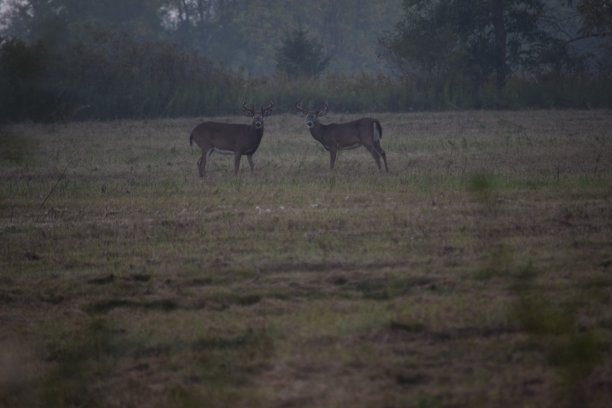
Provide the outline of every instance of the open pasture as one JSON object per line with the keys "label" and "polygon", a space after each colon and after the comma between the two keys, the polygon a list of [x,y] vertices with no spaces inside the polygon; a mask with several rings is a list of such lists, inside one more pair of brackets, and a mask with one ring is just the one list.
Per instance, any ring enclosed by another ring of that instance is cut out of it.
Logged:
{"label": "open pasture", "polygon": [[[196,164],[200,153],[188,145],[189,132],[202,118],[7,126],[2,129],[0,153],[0,406],[63,407],[482,407],[609,406],[612,388],[612,112],[606,111],[473,112],[378,114],[391,173],[379,173],[365,148],[341,153],[333,173],[328,170],[329,155],[312,139],[302,120],[294,115],[269,116],[252,174],[244,157],[239,178],[233,176],[233,157],[212,155],[207,179],[199,179]],[[322,122],[350,120],[357,116],[333,114]],[[217,118],[247,124],[247,117]]]}

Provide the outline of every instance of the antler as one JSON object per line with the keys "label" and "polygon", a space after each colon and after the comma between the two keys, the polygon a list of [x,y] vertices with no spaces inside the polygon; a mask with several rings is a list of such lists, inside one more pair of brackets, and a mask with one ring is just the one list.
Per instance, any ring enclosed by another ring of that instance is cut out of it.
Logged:
{"label": "antler", "polygon": [[254,116],[255,114],[255,110],[253,105],[251,108],[247,107],[246,102],[247,101],[244,101],[242,107],[244,112],[248,114],[250,116]]}
{"label": "antler", "polygon": [[274,103],[270,103],[269,105],[261,108],[261,112],[262,116],[269,116],[271,113],[273,106],[274,108]]}
{"label": "antler", "polygon": [[328,110],[328,104],[326,101],[325,104],[323,108],[318,111],[317,112],[317,116],[323,116],[327,114]]}
{"label": "antler", "polygon": [[308,111],[302,108],[301,105],[301,99],[299,102],[295,104],[295,108],[300,112],[304,113],[308,113]]}

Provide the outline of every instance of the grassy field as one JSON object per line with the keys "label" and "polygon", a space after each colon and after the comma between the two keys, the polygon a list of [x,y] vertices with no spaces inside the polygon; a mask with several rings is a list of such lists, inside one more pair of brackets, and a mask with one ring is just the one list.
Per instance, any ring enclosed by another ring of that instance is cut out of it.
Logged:
{"label": "grassy field", "polygon": [[[612,390],[612,111],[540,111],[379,114],[391,173],[379,173],[365,148],[341,153],[333,173],[328,170],[328,157],[297,116],[271,116],[251,174],[244,159],[240,176],[234,178],[232,157],[213,155],[207,179],[199,179],[196,164],[200,154],[188,145],[188,133],[201,119],[4,126],[0,148],[0,407],[540,407],[553,406],[608,407]],[[355,116],[331,115],[327,122],[348,120]],[[219,118],[247,124],[247,118]]]}

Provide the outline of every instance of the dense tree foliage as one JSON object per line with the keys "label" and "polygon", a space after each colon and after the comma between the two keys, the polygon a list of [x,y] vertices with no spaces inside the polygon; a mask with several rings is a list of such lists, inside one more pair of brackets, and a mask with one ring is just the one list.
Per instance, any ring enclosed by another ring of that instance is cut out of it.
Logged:
{"label": "dense tree foliage", "polygon": [[[493,85],[501,92],[510,78],[566,78],[584,74],[587,69],[586,58],[570,46],[571,41],[560,35],[562,22],[555,12],[554,1],[534,0],[439,0],[435,1],[415,0],[404,0],[404,17],[394,30],[387,33],[381,40],[387,59],[393,62],[400,75],[407,77],[420,77],[423,83],[435,83],[440,94],[460,93],[466,96],[478,95],[485,88]],[[565,35],[570,29],[563,27]]]}
{"label": "dense tree foliage", "polygon": [[569,51],[562,42],[543,29],[541,22],[545,12],[545,3],[535,0],[479,0],[475,1],[453,0],[441,0],[433,2],[422,0],[405,0],[404,5],[405,17],[395,30],[382,39],[389,56],[405,75],[414,72],[426,72],[456,80],[468,80],[477,87],[484,85],[494,76],[497,87],[502,88],[509,74],[521,70],[535,71],[554,68],[547,65],[554,61],[558,64],[569,64]]}
{"label": "dense tree foliage", "polygon": [[31,116],[38,118],[40,112],[47,111],[47,106],[54,104],[54,94],[48,90],[44,76],[48,59],[47,51],[39,43],[29,46],[21,41],[13,39],[5,40],[0,39],[0,120],[7,119],[22,120]]}
{"label": "dense tree foliage", "polygon": [[62,42],[60,48],[40,42],[29,45],[19,40],[4,41],[0,47],[0,119],[21,120],[25,119],[42,120],[72,119],[85,117],[106,118],[165,116],[183,114],[197,114],[203,111],[214,113],[228,111],[240,103],[236,92],[239,82],[236,76],[221,69],[199,55],[182,50],[172,43],[136,41],[128,35],[91,26],[80,30],[78,37]]}
{"label": "dense tree foliage", "polygon": [[[612,106],[611,20],[609,2],[598,0],[378,0],[312,0],[307,3],[267,0],[0,0],[0,120],[145,117],[236,112],[244,98],[261,103],[276,100],[278,109],[289,109],[298,98],[328,100],[335,110],[402,110],[409,109],[554,107]],[[553,6],[563,8],[561,15]]]}
{"label": "dense tree foliage", "polygon": [[608,0],[579,0],[577,8],[583,17],[584,21],[583,30],[586,36],[612,36],[612,3]]}

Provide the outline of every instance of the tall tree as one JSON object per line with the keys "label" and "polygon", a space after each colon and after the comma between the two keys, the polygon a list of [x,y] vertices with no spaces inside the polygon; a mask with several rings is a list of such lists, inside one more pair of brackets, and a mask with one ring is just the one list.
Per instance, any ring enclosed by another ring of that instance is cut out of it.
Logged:
{"label": "tall tree", "polygon": [[507,65],[506,61],[507,53],[507,33],[504,16],[505,14],[505,5],[504,0],[494,0],[492,3],[493,12],[492,13],[492,21],[494,29],[495,66],[496,76],[496,84],[498,88],[501,88],[505,83],[507,72]]}
{"label": "tall tree", "polygon": [[313,38],[309,38],[307,31],[301,28],[295,30],[286,38],[278,49],[276,58],[277,64],[277,70],[287,75],[289,79],[293,80],[305,77],[310,78],[319,76],[325,70],[329,64],[331,57],[324,55],[323,48],[321,44]]}
{"label": "tall tree", "polygon": [[501,90],[507,78],[514,70],[523,69],[536,63],[539,57],[552,49],[559,55],[564,53],[563,46],[548,33],[542,30],[539,23],[545,12],[544,0],[440,0],[433,2],[422,0],[404,0],[404,18],[393,31],[384,36],[381,41],[386,51],[386,55],[405,74],[416,71],[437,73],[443,75],[458,75],[464,78],[468,78],[478,87],[484,85],[494,75],[497,87]]}

